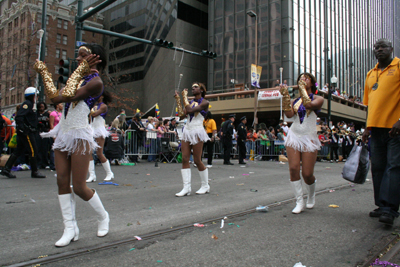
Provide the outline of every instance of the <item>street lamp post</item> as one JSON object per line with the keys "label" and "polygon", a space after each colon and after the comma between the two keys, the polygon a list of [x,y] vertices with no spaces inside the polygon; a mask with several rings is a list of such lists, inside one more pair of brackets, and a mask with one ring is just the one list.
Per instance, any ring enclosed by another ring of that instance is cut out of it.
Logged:
{"label": "street lamp post", "polygon": [[[247,10],[247,15],[248,15],[253,18],[255,18],[255,63],[256,67],[258,63],[257,60],[257,41],[258,43],[257,36],[257,26],[258,22],[257,15],[253,10],[249,10],[248,12]],[[258,123],[257,113],[258,99],[257,93],[257,89],[254,85],[254,126],[255,130]]]}
{"label": "street lamp post", "polygon": [[[328,118],[330,124],[331,121],[331,101],[332,93],[331,88],[329,88],[328,105]],[[337,81],[338,81],[337,77],[333,74],[333,76],[331,78],[331,83],[334,89],[335,88],[336,88]]]}

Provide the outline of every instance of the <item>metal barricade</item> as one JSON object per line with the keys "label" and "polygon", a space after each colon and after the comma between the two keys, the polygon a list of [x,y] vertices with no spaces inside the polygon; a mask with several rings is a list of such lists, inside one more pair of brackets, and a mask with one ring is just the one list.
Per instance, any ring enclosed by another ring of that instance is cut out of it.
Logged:
{"label": "metal barricade", "polygon": [[[126,130],[124,135],[125,139],[125,148],[124,150],[125,156],[151,156],[150,160],[156,159],[154,158],[167,153],[167,151],[162,149],[161,138],[157,136],[157,132],[144,132],[143,134],[139,135],[136,130]],[[168,138],[172,142],[177,142],[177,138],[175,133],[164,133],[162,138]],[[175,152],[171,148],[168,152]]]}
{"label": "metal barricade", "polygon": [[[267,159],[265,158],[271,159],[278,158],[280,154],[285,154],[284,141],[277,140],[261,142],[261,140],[251,141],[253,140],[247,140],[245,144],[246,146],[246,158],[255,157],[258,159]],[[223,153],[224,155],[223,149],[222,140],[216,140],[214,143],[214,158],[223,158]],[[232,148],[230,156],[237,159],[239,150],[236,143]],[[203,154],[207,152],[203,150]]]}

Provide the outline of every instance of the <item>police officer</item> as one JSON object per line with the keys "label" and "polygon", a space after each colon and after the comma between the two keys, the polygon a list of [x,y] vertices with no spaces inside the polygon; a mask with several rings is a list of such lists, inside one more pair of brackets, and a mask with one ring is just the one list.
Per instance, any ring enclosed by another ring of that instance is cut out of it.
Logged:
{"label": "police officer", "polygon": [[33,110],[33,104],[36,100],[35,92],[38,91],[33,87],[28,87],[25,91],[25,100],[22,104],[15,117],[17,134],[17,146],[15,150],[11,155],[5,165],[0,174],[8,177],[9,178],[16,178],[16,176],[11,173],[11,169],[18,157],[20,157],[27,149],[29,152],[31,167],[31,178],[45,178],[47,177],[38,172],[36,156],[37,149],[35,139],[35,135],[37,130],[38,124],[37,114]]}
{"label": "police officer", "polygon": [[224,165],[234,165],[234,164],[230,162],[230,155],[232,148],[232,140],[233,130],[234,128],[233,123],[235,120],[235,116],[236,115],[233,114],[229,115],[229,119],[225,122],[224,123],[222,127],[222,136],[224,155]]}
{"label": "police officer", "polygon": [[246,126],[247,120],[246,116],[244,116],[240,119],[241,123],[239,125],[237,130],[238,134],[237,140],[239,152],[239,164],[247,164],[244,162],[244,158],[246,157],[246,146],[245,144],[247,135]]}

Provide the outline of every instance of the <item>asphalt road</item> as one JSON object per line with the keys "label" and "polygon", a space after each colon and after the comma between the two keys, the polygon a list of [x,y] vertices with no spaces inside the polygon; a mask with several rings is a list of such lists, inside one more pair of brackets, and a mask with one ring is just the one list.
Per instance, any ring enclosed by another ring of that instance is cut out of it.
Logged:
{"label": "asphalt road", "polygon": [[[111,217],[110,232],[104,239],[96,237],[96,220],[94,212],[85,201],[78,199],[76,214],[80,231],[79,240],[64,248],[55,248],[54,243],[62,236],[63,226],[58,201],[54,172],[46,171],[47,179],[31,179],[28,172],[17,173],[18,179],[0,179],[0,249],[0,265],[7,265],[41,257],[142,235],[223,216],[228,218],[223,229],[218,221],[203,228],[193,227],[149,240],[138,241],[48,265],[53,266],[191,266],[291,266],[300,261],[306,266],[352,266],[365,260],[380,242],[397,229],[398,221],[393,228],[388,228],[368,216],[368,212],[374,208],[371,182],[318,195],[316,207],[299,215],[290,214],[295,203],[284,204],[273,208],[267,213],[256,213],[236,218],[228,216],[233,213],[293,198],[288,175],[288,165],[275,162],[251,162],[244,168],[238,165],[226,166],[217,160],[209,171],[211,190],[210,194],[200,196],[196,195],[178,198],[174,195],[181,190],[180,164],[160,164],[156,169],[152,163],[141,163],[136,166],[112,166],[118,186],[106,185],[91,184],[98,192]],[[342,164],[317,163],[315,170],[318,190],[350,184],[341,178]],[[192,192],[200,188],[200,180],[196,169],[192,168]],[[98,179],[106,175],[100,166],[96,166]],[[338,204],[339,208],[328,208],[329,204]],[[219,239],[211,238],[214,233]]]}

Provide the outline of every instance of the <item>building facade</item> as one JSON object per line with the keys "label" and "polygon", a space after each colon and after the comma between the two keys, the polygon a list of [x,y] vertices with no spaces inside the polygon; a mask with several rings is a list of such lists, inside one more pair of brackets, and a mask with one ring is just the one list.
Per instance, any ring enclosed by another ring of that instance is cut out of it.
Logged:
{"label": "building facade", "polygon": [[[364,1],[350,0],[211,0],[209,6],[209,42],[218,54],[217,60],[209,62],[208,73],[208,86],[211,91],[220,92],[229,90],[232,86],[232,79],[236,83],[250,85],[250,65],[255,62],[255,42],[257,41],[257,63],[262,67],[262,71],[260,84],[262,88],[273,87],[280,76],[279,68],[283,66],[283,79],[287,80],[289,84],[294,84],[299,74],[306,71],[315,75],[321,88],[334,74],[338,79],[337,87],[349,95],[362,97],[365,77],[368,70],[377,64],[372,52],[373,43],[380,38],[387,38],[393,41],[395,57],[400,55],[400,31],[399,20],[400,2],[395,0],[386,1],[372,0]],[[332,60],[331,73],[327,73],[328,59]],[[250,10],[256,13],[256,18],[247,15]],[[257,40],[255,32],[255,24],[257,20]]]}
{"label": "building facade", "polygon": [[[27,87],[36,85],[36,73],[33,69],[33,64],[38,57],[39,43],[39,38],[37,31],[42,28],[41,24],[42,18],[42,1],[32,0],[19,0],[17,1],[0,1],[0,8],[1,12],[0,21],[0,90],[2,98],[1,102],[2,112],[10,118],[15,112],[16,106],[24,101],[24,92]],[[75,28],[74,21],[76,13],[76,8],[60,4],[59,1],[47,1],[47,12],[45,40],[45,61],[53,77],[56,86],[61,87],[58,83],[58,77],[59,61],[62,59],[73,59],[75,47]],[[98,42],[102,43],[103,38],[100,34],[84,33],[83,40],[87,42]],[[102,27],[102,16],[98,15],[87,22],[92,26],[97,27]]]}

